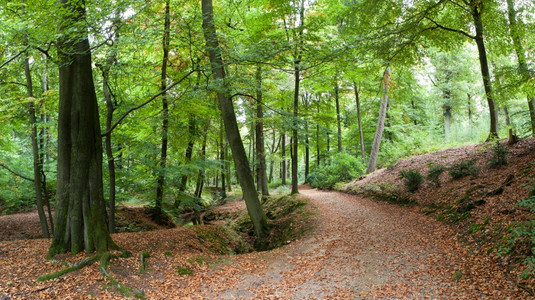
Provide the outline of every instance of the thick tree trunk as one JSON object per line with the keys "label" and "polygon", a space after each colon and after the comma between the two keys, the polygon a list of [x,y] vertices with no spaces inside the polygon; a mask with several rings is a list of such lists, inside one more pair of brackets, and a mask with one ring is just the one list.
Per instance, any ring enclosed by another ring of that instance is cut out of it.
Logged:
{"label": "thick tree trunk", "polygon": [[378,121],[370,155],[370,158],[367,169],[367,174],[375,171],[377,157],[378,155],[382,137],[388,104],[388,97],[390,81],[390,70],[388,67],[383,74],[383,92]]}
{"label": "thick tree trunk", "polygon": [[[47,150],[47,146],[49,143],[50,137],[49,132],[44,125],[39,132],[39,150],[40,172],[42,176],[41,180],[41,184],[43,193],[43,204],[47,206],[47,211],[50,224],[50,228],[52,235],[54,232],[54,225],[51,209],[50,199],[50,195],[47,186],[47,180],[45,170],[45,164],[49,159],[49,155]],[[47,71],[46,55],[45,57],[45,71],[41,77],[41,89],[43,94],[49,90]],[[46,123],[49,118],[46,113],[41,113],[40,118],[42,124]]]}
{"label": "thick tree trunk", "polygon": [[157,223],[161,223],[162,213],[162,207],[165,182],[165,173],[167,158],[169,124],[169,114],[167,94],[165,91],[167,88],[167,69],[169,52],[170,36],[170,0],[166,0],[165,5],[164,30],[162,42],[163,55],[161,73],[161,90],[165,92],[161,95],[162,101],[162,110],[163,116],[162,125],[161,148],[159,167],[158,171],[157,184],[155,204],[153,217]]}
{"label": "thick tree trunk", "polygon": [[269,196],[268,184],[266,168],[265,150],[264,135],[263,118],[262,85],[262,71],[260,66],[258,66],[256,75],[257,83],[257,92],[256,115],[256,149],[258,165],[258,170],[257,168],[258,176],[257,184],[261,187],[260,189],[263,197]]}
{"label": "thick tree trunk", "polygon": [[83,250],[89,253],[95,251],[102,252],[117,248],[108,231],[102,180],[102,146],[97,101],[92,74],[90,47],[85,27],[85,1],[60,0],[58,4],[61,31],[79,28],[70,35],[61,34],[62,39],[58,40],[57,45],[61,61],[59,65],[59,93],[57,186],[55,228],[53,239],[48,253],[48,257],[69,251],[77,253]]}
{"label": "thick tree trunk", "polygon": [[[517,58],[518,59],[519,71],[522,77],[526,80],[529,75],[528,72],[528,68],[525,51],[522,42],[522,38],[521,34],[519,30],[519,26],[523,25],[517,21],[517,12],[514,7],[514,0],[507,0],[509,26],[510,28],[510,33]],[[532,136],[535,136],[535,108],[533,102],[535,98],[528,95],[527,99],[531,124]]]}
{"label": "thick tree trunk", "polygon": [[[471,12],[474,22],[476,33],[475,40],[478,50],[482,77],[487,100],[490,116],[490,127],[488,139],[498,138],[498,127],[496,110],[492,92],[492,87],[486,51],[484,41],[484,36],[483,32],[484,28],[481,16],[481,11],[480,4],[473,3],[471,8]],[[474,2],[475,0],[470,1]]]}
{"label": "thick tree trunk", "polygon": [[335,82],[334,90],[335,98],[336,109],[337,129],[337,142],[338,142],[337,146],[337,150],[339,153],[342,152],[342,140],[341,119],[340,111],[339,94],[339,87],[338,82]]}
{"label": "thick tree trunk", "polygon": [[41,175],[42,163],[39,156],[39,149],[37,133],[37,125],[35,108],[34,103],[33,84],[31,76],[28,54],[27,51],[24,55],[24,68],[26,80],[27,95],[29,99],[28,104],[28,110],[30,118],[31,135],[31,139],[33,159],[34,180],[33,180],[36,197],[36,204],[41,226],[43,237],[48,238],[50,237],[49,229],[44,210],[43,203],[42,176]]}
{"label": "thick tree trunk", "polygon": [[365,161],[365,154],[364,141],[362,125],[361,118],[360,101],[359,94],[359,90],[357,85],[356,82],[353,82],[354,91],[355,93],[355,97],[357,110],[357,114],[359,133],[359,138],[360,150],[362,161]]}
{"label": "thick tree trunk", "polygon": [[214,23],[213,13],[212,0],[202,0],[203,28],[204,34],[206,41],[206,51],[208,52],[211,64],[212,72],[214,79],[222,85],[217,90],[217,94],[224,123],[226,132],[232,152],[238,177],[248,212],[254,227],[255,233],[260,242],[263,243],[265,238],[269,235],[267,220],[259,200],[255,187],[253,178],[240,134],[232,101],[229,92],[225,74],[223,61]]}

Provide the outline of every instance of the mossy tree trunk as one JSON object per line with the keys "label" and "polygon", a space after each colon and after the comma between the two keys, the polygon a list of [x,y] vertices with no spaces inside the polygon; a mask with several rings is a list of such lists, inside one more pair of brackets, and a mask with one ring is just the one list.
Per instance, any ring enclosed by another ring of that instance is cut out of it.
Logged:
{"label": "mossy tree trunk", "polygon": [[232,101],[229,93],[229,89],[225,74],[224,65],[214,23],[212,0],[202,0],[203,28],[204,34],[206,41],[206,51],[208,52],[214,79],[221,85],[217,90],[217,94],[227,137],[231,148],[237,174],[246,204],[249,215],[253,224],[256,236],[260,241],[269,235],[267,220],[259,200],[254,181],[246,154],[240,134]]}
{"label": "mossy tree trunk", "polygon": [[63,35],[57,42],[58,52],[60,57],[59,70],[59,95],[57,187],[54,236],[47,257],[70,251],[74,254],[84,250],[89,253],[94,251],[103,252],[117,247],[112,240],[107,227],[106,206],[103,195],[102,172],[102,144],[97,103],[92,73],[91,56],[85,19],[85,1],[61,0],[58,3],[58,14],[60,21],[59,32],[70,31],[72,35]]}
{"label": "mossy tree trunk", "polygon": [[257,184],[260,188],[263,197],[269,196],[268,184],[266,168],[265,150],[264,131],[263,120],[262,85],[262,69],[258,65],[256,74],[257,86],[256,120],[256,124],[255,128],[256,132],[256,151],[257,155],[258,167],[257,171],[258,175]]}

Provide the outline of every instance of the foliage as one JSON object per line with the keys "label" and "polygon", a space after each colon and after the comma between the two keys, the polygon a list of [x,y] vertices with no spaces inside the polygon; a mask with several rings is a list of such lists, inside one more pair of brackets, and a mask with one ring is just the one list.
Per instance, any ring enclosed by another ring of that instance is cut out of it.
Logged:
{"label": "foliage", "polygon": [[427,174],[426,179],[432,182],[436,187],[440,187],[440,175],[446,170],[445,166],[444,166],[440,164],[430,164],[429,167]]}
{"label": "foliage", "polygon": [[496,140],[495,144],[492,148],[492,154],[490,158],[488,163],[489,167],[494,168],[498,168],[504,165],[507,165],[508,161],[507,163],[508,148],[503,144],[500,141]]}
{"label": "foliage", "polygon": [[404,170],[400,171],[400,177],[404,179],[404,183],[408,190],[412,193],[419,189],[423,181],[423,177],[421,173],[415,169],[411,169],[409,170]]}
{"label": "foliage", "polygon": [[323,189],[332,189],[337,182],[348,181],[360,175],[365,171],[365,167],[362,162],[353,156],[346,153],[339,153],[334,155],[330,164],[316,168],[309,176],[307,180],[312,187]]}
{"label": "foliage", "polygon": [[458,179],[469,175],[474,177],[478,175],[480,170],[480,168],[474,164],[478,161],[475,157],[474,159],[465,159],[461,161],[458,163],[451,165],[447,170],[452,179]]}

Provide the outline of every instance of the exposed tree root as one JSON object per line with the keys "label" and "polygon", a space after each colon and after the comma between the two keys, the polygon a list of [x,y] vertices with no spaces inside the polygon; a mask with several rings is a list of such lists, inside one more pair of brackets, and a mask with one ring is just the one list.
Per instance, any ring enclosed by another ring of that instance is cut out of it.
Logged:
{"label": "exposed tree root", "polygon": [[[84,259],[72,266],[56,272],[44,275],[38,277],[38,281],[44,281],[56,278],[66,274],[70,272],[78,270],[84,267],[89,266],[98,261],[100,264],[99,271],[106,279],[109,282],[106,286],[121,294],[122,296],[139,298],[144,299],[145,295],[143,290],[135,290],[118,282],[108,271],[108,266],[111,260],[111,259],[118,258],[107,251],[105,252],[96,254],[90,257]],[[130,257],[131,253],[124,250],[121,256]],[[146,253],[148,258],[148,252],[143,252],[141,255],[142,258]]]}
{"label": "exposed tree root", "polygon": [[59,277],[70,272],[78,270],[86,266],[92,265],[94,263],[98,260],[101,255],[97,254],[96,255],[86,258],[75,264],[74,265],[59,271],[52,273],[43,275],[38,277],[38,281],[45,281]]}
{"label": "exposed tree root", "polygon": [[146,272],[146,258],[148,258],[150,257],[150,253],[147,251],[145,251],[140,254],[140,258],[139,259],[141,264],[140,269],[140,273],[142,273],[142,274]]}

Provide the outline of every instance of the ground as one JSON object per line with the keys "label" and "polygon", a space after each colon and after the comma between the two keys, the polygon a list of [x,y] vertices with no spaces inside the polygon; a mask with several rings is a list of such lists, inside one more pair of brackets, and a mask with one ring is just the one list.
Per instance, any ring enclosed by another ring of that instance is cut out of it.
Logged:
{"label": "ground", "polygon": [[[472,241],[461,231],[468,225],[461,222],[452,224],[438,218],[436,213],[425,214],[426,203],[438,200],[453,203],[471,187],[478,186],[480,190],[491,191],[500,186],[507,174],[513,174],[515,179],[500,195],[477,194],[486,200],[485,204],[474,209],[464,222],[477,222],[486,215],[492,214],[492,221],[512,222],[522,214],[515,211],[514,199],[525,197],[527,188],[520,188],[534,173],[526,169],[533,160],[534,140],[526,140],[510,148],[512,155],[509,165],[499,170],[490,170],[484,166],[490,150],[487,146],[472,146],[459,148],[404,161],[387,170],[381,170],[370,176],[346,185],[345,190],[357,193],[364,187],[379,185],[392,190],[403,189],[399,176],[399,170],[415,167],[425,173],[428,162],[440,160],[447,165],[469,156],[476,156],[482,169],[478,177],[462,179],[456,182],[443,175],[441,187],[423,186],[416,194],[409,194],[412,203],[422,203],[418,205],[399,205],[362,196],[332,191],[321,191],[301,186],[299,200],[308,202],[314,212],[313,227],[301,240],[287,240],[285,246],[270,251],[241,254],[223,254],[233,252],[207,238],[211,236],[224,235],[224,228],[217,224],[137,232],[114,233],[113,238],[119,246],[132,252],[133,257],[116,259],[110,267],[110,273],[121,283],[135,290],[142,290],[147,299],[231,299],[235,298],[256,299],[521,299],[529,299],[533,297],[525,287],[529,282],[521,281],[514,264],[486,251],[487,244]],[[0,299],[13,299],[98,298],[119,299],[123,297],[98,271],[97,264],[50,281],[37,282],[37,276],[58,270],[83,258],[85,254],[56,256],[52,261],[44,258],[50,241],[46,239],[16,240],[4,237],[0,244]],[[223,214],[230,214],[243,208],[243,202],[233,201],[218,209]],[[149,252],[146,271],[141,274],[139,256],[144,251]],[[0,229],[3,227],[5,217],[0,217]]]}

